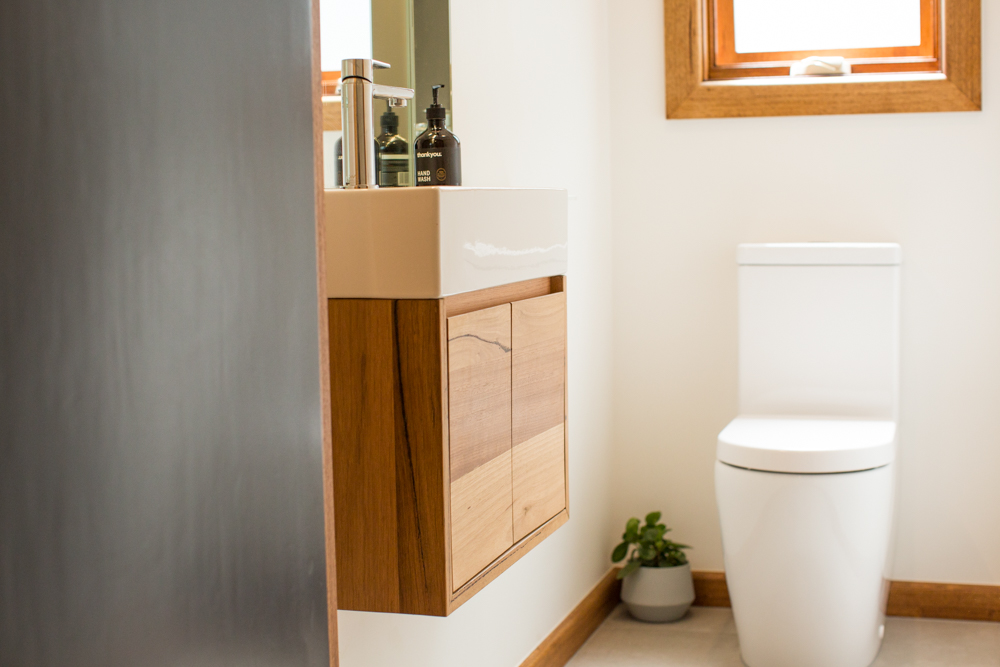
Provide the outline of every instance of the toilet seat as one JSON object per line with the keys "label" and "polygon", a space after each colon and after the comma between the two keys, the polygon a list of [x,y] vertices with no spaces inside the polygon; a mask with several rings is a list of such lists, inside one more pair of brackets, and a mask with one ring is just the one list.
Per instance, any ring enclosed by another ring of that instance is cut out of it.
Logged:
{"label": "toilet seat", "polygon": [[741,417],[734,419],[718,436],[717,457],[719,461],[733,466],[768,472],[797,473],[831,473],[852,472],[877,468],[891,463],[894,459],[896,425],[893,421],[810,418]]}

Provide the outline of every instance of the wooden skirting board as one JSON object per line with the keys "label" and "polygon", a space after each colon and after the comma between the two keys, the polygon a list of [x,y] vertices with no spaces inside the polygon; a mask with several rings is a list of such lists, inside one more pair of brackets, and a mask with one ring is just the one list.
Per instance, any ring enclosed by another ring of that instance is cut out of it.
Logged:
{"label": "wooden skirting board", "polygon": [[720,607],[730,607],[731,605],[724,572],[692,571],[695,589],[695,606]]}
{"label": "wooden skirting board", "polygon": [[[1000,622],[1000,586],[891,581],[886,614],[892,616]],[[696,595],[695,606],[731,607],[724,572],[693,571]]]}
{"label": "wooden skirting board", "polygon": [[[1000,586],[973,585],[893,581],[890,586],[887,614],[893,616],[1000,622]],[[621,582],[616,579],[617,567],[610,570],[578,605],[520,666],[523,667],[563,667],[619,603]],[[694,571],[693,575],[696,597],[694,606],[731,607],[724,572]]]}
{"label": "wooden skirting board", "polygon": [[563,667],[620,602],[621,583],[616,577],[618,567],[611,569],[557,627],[529,656],[520,667]]}
{"label": "wooden skirting board", "polygon": [[1000,622],[1000,586],[974,585],[894,581],[891,583],[887,611],[888,615],[927,618]]}

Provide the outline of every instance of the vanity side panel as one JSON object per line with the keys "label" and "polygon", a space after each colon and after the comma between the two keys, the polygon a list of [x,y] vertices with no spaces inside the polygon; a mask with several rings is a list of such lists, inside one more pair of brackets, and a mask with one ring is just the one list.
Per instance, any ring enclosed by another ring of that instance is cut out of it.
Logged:
{"label": "vanity side panel", "polygon": [[336,532],[338,607],[343,609],[400,612],[397,541],[396,450],[396,393],[393,312],[392,300],[328,300],[330,353],[334,504]]}
{"label": "vanity side panel", "polygon": [[442,300],[399,300],[394,302],[397,357],[396,445],[395,449],[400,610],[404,613],[439,615],[447,615],[449,583],[447,568],[447,516],[450,509],[446,500],[446,428],[444,368],[446,327]]}
{"label": "vanity side panel", "polygon": [[339,608],[350,610],[446,615],[450,593],[447,563],[446,417],[444,371],[445,322],[441,300],[368,300],[330,299],[328,305],[330,328],[335,516],[343,522],[337,528]]}

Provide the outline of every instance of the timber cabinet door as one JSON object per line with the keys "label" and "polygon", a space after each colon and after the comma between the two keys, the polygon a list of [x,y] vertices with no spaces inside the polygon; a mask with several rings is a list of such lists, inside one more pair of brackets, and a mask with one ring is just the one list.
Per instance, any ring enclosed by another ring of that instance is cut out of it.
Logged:
{"label": "timber cabinet door", "polygon": [[447,331],[452,565],[452,590],[457,590],[511,547],[514,541],[512,523],[511,416],[511,304],[498,306],[448,318]]}
{"label": "timber cabinet door", "polygon": [[566,307],[565,292],[560,292],[512,303],[512,429],[513,539],[517,542],[566,508],[565,429]]}

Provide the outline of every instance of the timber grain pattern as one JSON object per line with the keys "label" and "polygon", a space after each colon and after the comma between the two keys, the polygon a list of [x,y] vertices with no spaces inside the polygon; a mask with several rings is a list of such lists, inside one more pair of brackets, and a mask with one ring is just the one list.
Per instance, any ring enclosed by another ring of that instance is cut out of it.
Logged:
{"label": "timber grain pattern", "polygon": [[[336,550],[336,589],[338,609],[445,616],[454,611],[568,520],[568,506],[557,498],[565,493],[565,481],[541,492],[526,515],[535,526],[524,525],[511,544],[512,495],[511,464],[507,462],[505,475],[494,475],[489,480],[504,482],[506,500],[452,497],[465,476],[483,468],[500,455],[511,459],[510,429],[514,420],[510,410],[511,304],[565,291],[565,278],[554,276],[441,299],[328,299],[329,399],[333,509]],[[456,412],[450,416],[449,351],[457,368],[464,358],[478,368],[479,352],[495,350],[501,359],[496,381],[486,384],[498,390],[479,392],[470,384],[463,397],[451,396]],[[464,513],[470,507],[506,513],[505,550],[462,529],[454,545],[453,514],[456,500]],[[475,325],[467,337],[448,343],[448,327],[463,321]],[[499,416],[502,428],[488,428],[486,435],[498,435],[501,446],[478,437],[490,415]],[[498,332],[480,321],[490,309],[507,312]],[[479,409],[477,400],[506,395],[506,410]],[[542,470],[559,469],[557,444],[545,449]],[[556,383],[564,395],[544,404],[565,405],[565,381]],[[517,487],[535,494],[534,476]],[[518,404],[531,412],[540,397]],[[456,452],[451,451],[457,435],[466,434]],[[549,366],[557,373],[565,368],[555,361]],[[564,316],[557,321],[564,337]],[[561,294],[551,302],[563,303]]]}

